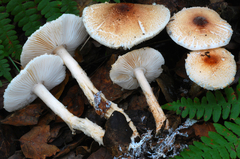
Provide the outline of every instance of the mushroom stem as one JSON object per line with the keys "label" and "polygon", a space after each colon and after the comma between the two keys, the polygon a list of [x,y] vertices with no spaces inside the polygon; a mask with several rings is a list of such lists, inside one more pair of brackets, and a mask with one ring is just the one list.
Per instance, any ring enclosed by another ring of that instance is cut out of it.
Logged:
{"label": "mushroom stem", "polygon": [[94,106],[94,94],[95,94],[99,91],[93,86],[92,82],[88,82],[90,81],[88,77],[85,72],[77,62],[68,52],[62,45],[60,46],[58,46],[53,52],[61,57],[63,61],[67,67],[70,71],[72,75],[77,81],[79,85],[88,99],[90,103],[90,104]]}
{"label": "mushroom stem", "polygon": [[[60,56],[67,67],[70,71],[72,75],[77,81],[79,85],[88,99],[90,103],[95,109],[95,110],[99,109],[98,105],[100,104],[94,100],[97,94],[99,92],[88,77],[84,70],[81,67],[77,62],[67,51],[63,46],[59,46],[52,52]],[[129,123],[129,125],[133,131],[133,137],[139,136],[136,128],[126,113],[114,103],[110,101],[109,101],[105,98],[104,94],[100,92],[100,97],[104,104],[105,103],[110,103],[110,108],[108,108],[104,114],[105,118],[107,118],[107,119],[111,116],[112,112],[117,111],[123,113]]]}
{"label": "mushroom stem", "polygon": [[105,132],[101,127],[85,118],[86,119],[79,118],[75,116],[67,110],[65,106],[54,97],[46,88],[43,84],[39,83],[35,85],[32,91],[57,115],[67,124],[74,134],[76,129],[81,131],[88,136],[90,136],[91,137],[101,145],[103,145],[103,137]]}
{"label": "mushroom stem", "polygon": [[158,132],[161,128],[163,124],[166,119],[166,117],[157,100],[153,93],[153,92],[148,82],[145,77],[143,70],[141,68],[137,68],[133,70],[136,77],[141,88],[142,89],[145,96],[150,109],[152,113],[155,120],[156,126],[156,131],[158,134]]}

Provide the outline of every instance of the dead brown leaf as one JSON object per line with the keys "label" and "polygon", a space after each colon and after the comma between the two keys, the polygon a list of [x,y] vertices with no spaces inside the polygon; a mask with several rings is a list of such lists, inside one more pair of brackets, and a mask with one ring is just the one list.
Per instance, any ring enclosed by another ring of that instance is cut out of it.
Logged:
{"label": "dead brown leaf", "polygon": [[96,151],[100,148],[99,144],[97,142],[93,141],[90,146],[78,146],[76,149],[76,155],[82,154],[83,156],[87,156]]}
{"label": "dead brown leaf", "polygon": [[47,143],[50,136],[50,126],[48,125],[44,125],[42,126],[37,126],[32,128],[29,132],[22,136],[19,140],[21,144],[21,148],[25,156],[25,157],[30,158],[40,159],[44,159],[53,155],[60,151],[55,145],[50,145]]}
{"label": "dead brown leaf", "polygon": [[109,73],[111,69],[111,65],[115,62],[118,56],[115,54],[113,54],[110,59],[105,66],[100,67],[96,72],[91,78],[91,79],[93,83],[97,89],[102,91],[102,92],[106,97],[108,99],[112,101],[113,101],[123,96],[124,92],[125,93],[120,86],[117,85],[112,82],[109,76]]}
{"label": "dead brown leaf", "polygon": [[24,156],[21,150],[20,151],[16,151],[15,154],[14,154],[7,159],[23,159],[24,157]]}
{"label": "dead brown leaf", "polygon": [[103,147],[101,148],[97,151],[91,154],[87,159],[112,159],[113,158],[109,152],[108,152],[106,148]]}
{"label": "dead brown leaf", "polygon": [[72,87],[68,90],[68,91],[66,96],[63,98],[62,103],[63,105],[67,106],[67,109],[76,116],[81,116],[84,110],[84,101],[80,95],[79,93],[80,89],[81,88],[77,85],[76,85]]}
{"label": "dead brown leaf", "polygon": [[93,0],[75,0],[78,4],[78,8],[80,12],[80,17],[81,15],[81,14],[84,8],[91,4],[92,4]]}
{"label": "dead brown leaf", "polygon": [[56,116],[57,115],[53,113],[55,112],[50,111],[52,112],[50,112],[46,114],[40,118],[38,124],[37,123],[38,126],[47,125],[53,120],[55,120]]}
{"label": "dead brown leaf", "polygon": [[51,128],[50,132],[51,136],[50,134],[51,138],[49,141],[50,143],[62,133],[59,133],[61,129],[63,126],[63,124],[53,124],[55,125]]}
{"label": "dead brown leaf", "polygon": [[[80,92],[80,87],[78,85],[74,85],[76,86],[71,87],[68,91],[66,96],[63,98],[62,103],[63,105],[67,107],[68,111],[75,115],[76,116],[80,117],[84,111],[84,100],[79,92]],[[57,116],[56,117],[55,122],[63,122],[61,118]]]}
{"label": "dead brown leaf", "polygon": [[4,108],[3,107],[3,95],[5,91],[5,90],[7,87],[7,85],[2,85],[4,86],[0,87],[0,109]]}
{"label": "dead brown leaf", "polygon": [[35,125],[38,123],[38,120],[44,109],[41,104],[31,104],[15,112],[0,122],[3,124],[7,124],[17,126]]}
{"label": "dead brown leaf", "polygon": [[182,57],[176,64],[175,69],[175,73],[179,76],[183,78],[188,79],[188,76],[185,69],[185,60],[187,57],[187,53],[185,53]]}
{"label": "dead brown leaf", "polygon": [[146,98],[143,94],[137,95],[138,94],[134,95],[131,97],[128,108],[128,110],[143,110],[147,108],[148,106],[147,101],[146,103]]}
{"label": "dead brown leaf", "polygon": [[195,135],[200,137],[204,136],[209,137],[208,134],[209,131],[213,131],[216,132],[215,127],[214,129],[213,123],[208,123],[204,122],[203,124],[195,124],[194,123],[193,128],[195,132]]}
{"label": "dead brown leaf", "polygon": [[[84,137],[77,141],[75,141],[75,142],[65,146],[63,150],[62,150],[55,156],[54,157],[54,158],[58,158],[64,156],[69,153],[70,153],[70,151],[74,149],[80,144],[81,144],[86,137],[85,135]],[[77,154],[77,151],[76,153],[77,157],[79,155],[84,155],[82,154]]]}
{"label": "dead brown leaf", "polygon": [[55,98],[59,99],[62,94],[63,91],[65,87],[69,80],[70,73],[68,72],[67,71],[66,76],[63,82],[57,86],[53,88],[50,92],[55,96]]}
{"label": "dead brown leaf", "polygon": [[13,154],[15,151],[15,145],[13,139],[14,137],[15,139],[14,133],[13,135],[13,131],[10,126],[6,125],[0,125],[0,158],[6,158]]}
{"label": "dead brown leaf", "polygon": [[57,159],[83,159],[83,155],[79,154],[80,155],[75,155],[75,153],[73,152],[69,152],[69,153],[65,155],[62,157],[57,157]]}
{"label": "dead brown leaf", "polygon": [[126,120],[125,116],[121,113],[117,111],[114,111],[111,115],[109,119],[107,121],[105,125],[105,133],[103,138],[103,142],[108,151],[113,155],[111,156],[120,156],[127,152],[128,152],[128,147],[131,141],[131,137],[133,132],[131,128],[129,126],[127,121]]}

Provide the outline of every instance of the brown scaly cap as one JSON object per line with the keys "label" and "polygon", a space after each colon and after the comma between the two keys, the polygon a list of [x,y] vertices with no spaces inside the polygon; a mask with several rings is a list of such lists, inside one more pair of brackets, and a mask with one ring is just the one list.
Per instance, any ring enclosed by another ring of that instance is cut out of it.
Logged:
{"label": "brown scaly cap", "polygon": [[230,84],[234,79],[234,77],[236,73],[236,61],[235,63],[234,57],[230,52],[223,48],[215,48],[217,49],[213,49],[198,51],[194,51],[189,54],[186,60],[185,67],[186,67],[186,71],[190,79],[202,87],[206,89],[211,90],[221,89],[225,87]]}
{"label": "brown scaly cap", "polygon": [[220,17],[218,13],[213,10],[206,7],[194,7],[190,8],[185,8],[180,11],[173,16],[166,27],[167,31],[169,35],[172,39],[174,41],[178,44],[190,50],[199,50],[215,48],[227,45],[231,38],[233,32],[230,25],[224,20]]}
{"label": "brown scaly cap", "polygon": [[126,3],[100,3],[102,4],[97,4],[86,7],[83,11],[83,22],[85,26],[87,31],[93,39],[106,46],[117,49],[117,48],[121,47],[124,49],[129,49],[135,45],[140,43],[153,37],[162,31],[168,22],[170,18],[170,12],[167,8],[162,5],[146,5]]}

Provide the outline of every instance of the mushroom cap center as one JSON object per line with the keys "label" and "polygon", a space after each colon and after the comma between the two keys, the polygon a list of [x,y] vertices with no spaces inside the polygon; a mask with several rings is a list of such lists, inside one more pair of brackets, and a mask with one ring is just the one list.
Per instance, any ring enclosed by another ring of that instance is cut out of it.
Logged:
{"label": "mushroom cap center", "polygon": [[114,7],[118,13],[122,13],[123,14],[128,12],[133,8],[134,4],[128,3],[121,3],[114,5]]}
{"label": "mushroom cap center", "polygon": [[204,63],[208,65],[209,66],[211,66],[218,65],[221,59],[221,57],[215,54],[211,54],[210,56],[210,54],[207,50],[206,53],[205,51],[203,55],[203,52],[201,55],[203,58]]}
{"label": "mushroom cap center", "polygon": [[206,18],[201,16],[198,16],[193,19],[193,23],[198,26],[203,27],[207,25],[209,23],[207,19]]}

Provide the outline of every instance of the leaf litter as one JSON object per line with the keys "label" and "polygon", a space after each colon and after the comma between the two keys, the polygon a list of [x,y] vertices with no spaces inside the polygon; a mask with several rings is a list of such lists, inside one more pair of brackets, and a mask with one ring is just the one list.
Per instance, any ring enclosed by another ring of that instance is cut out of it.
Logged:
{"label": "leaf litter", "polygon": [[[122,152],[122,157],[133,158],[166,158],[175,156],[183,149],[188,147],[192,140],[199,140],[199,137],[208,135],[208,131],[215,131],[211,122],[205,123],[200,122],[191,126],[188,124],[189,120],[178,123],[167,131],[162,133],[159,137],[154,134],[154,125],[146,120],[153,122],[151,114],[147,114],[148,108],[142,94],[141,90],[127,91],[112,83],[109,77],[109,72],[112,63],[116,60],[118,56],[127,52],[120,50],[113,50],[100,45],[95,48],[94,41],[90,39],[78,54],[78,61],[87,73],[91,76],[91,80],[98,89],[102,91],[106,98],[117,103],[136,119],[136,124],[141,135],[139,141],[132,141],[128,148],[128,152]],[[0,154],[8,157],[16,155],[17,156],[32,158],[38,158],[55,157],[60,158],[68,156],[72,158],[87,158],[91,159],[98,158],[112,158],[111,153],[106,147],[100,146],[96,146],[96,144],[91,138],[87,137],[80,132],[73,136],[64,123],[42,105],[41,101],[36,99],[35,104],[31,104],[29,109],[24,112],[19,111],[11,114],[6,113],[3,109],[0,113],[1,119],[1,137],[0,135],[1,145]],[[183,58],[188,50],[182,48],[171,42],[164,32],[158,36],[133,48],[139,48],[143,46],[150,46],[158,49],[164,56],[166,60],[166,67],[163,72],[164,76],[160,76],[155,82],[151,83],[154,92],[159,99],[166,99],[161,101],[160,105],[184,97],[190,97],[192,98],[201,96],[206,92],[202,89],[195,89],[194,84],[188,80],[183,66],[184,62]],[[81,90],[79,90],[75,81],[69,76],[65,80],[63,84],[55,88],[52,92],[71,112],[78,116],[91,118],[95,122],[100,124],[104,128],[106,120],[95,118],[96,114],[87,112],[93,112],[93,110],[83,96]],[[173,1],[158,0],[153,2],[164,4],[174,13],[184,7],[193,6],[206,6],[210,3],[210,7],[218,9],[219,13],[229,21],[233,22],[236,17],[235,13],[229,12],[229,8],[236,12],[230,3],[228,7],[225,2],[218,1],[211,4],[208,0],[200,1],[189,1],[185,0]],[[234,39],[228,47],[232,50],[235,55],[238,55],[239,34],[235,34]],[[135,0],[134,3],[145,3],[152,4],[153,0]],[[80,11],[84,8],[81,4],[89,4],[93,2],[90,0],[80,1]],[[239,33],[239,25],[236,24],[235,32]],[[119,153],[124,150],[118,145],[117,145]],[[1,95],[4,90],[5,87],[1,87]],[[99,101],[97,94],[95,102]],[[183,138],[188,140],[185,143]],[[39,103],[41,106],[35,107]],[[9,131],[9,136],[5,133]],[[84,149],[87,152],[83,153]]]}

